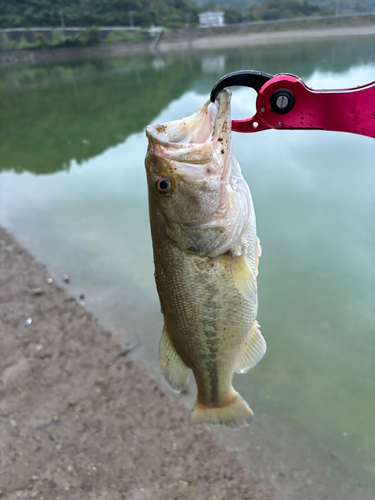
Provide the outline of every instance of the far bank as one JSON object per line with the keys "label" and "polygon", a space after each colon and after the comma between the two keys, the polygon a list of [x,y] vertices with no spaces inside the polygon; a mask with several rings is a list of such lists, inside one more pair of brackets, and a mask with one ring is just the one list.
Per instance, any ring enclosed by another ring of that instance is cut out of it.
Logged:
{"label": "far bank", "polygon": [[302,40],[306,41],[325,38],[370,35],[375,34],[375,15],[364,16],[319,18],[318,19],[308,18],[301,20],[229,25],[223,27],[205,28],[167,29],[155,38],[142,36],[136,43],[130,40],[120,43],[108,43],[85,47],[49,49],[0,50],[0,64],[9,64],[23,62],[34,64],[39,61],[64,60],[75,60],[90,59],[100,57],[113,57],[158,51],[163,52],[202,50],[208,51],[223,48],[272,44],[289,43]]}
{"label": "far bank", "polygon": [[246,32],[242,31],[229,33],[211,33],[205,36],[189,40],[184,40],[168,41],[163,39],[157,48],[161,51],[179,50],[183,49],[205,50],[245,46],[253,46],[270,44],[289,43],[296,41],[306,41],[313,40],[317,38],[321,39],[333,37],[341,37],[367,35],[375,34],[375,23],[370,25],[354,26],[320,26],[296,29],[274,30],[268,30],[260,32]]}

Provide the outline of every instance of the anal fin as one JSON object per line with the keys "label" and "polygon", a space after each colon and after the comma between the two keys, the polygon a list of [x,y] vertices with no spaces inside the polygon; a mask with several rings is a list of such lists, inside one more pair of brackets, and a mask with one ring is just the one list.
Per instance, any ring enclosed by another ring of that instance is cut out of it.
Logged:
{"label": "anal fin", "polygon": [[241,352],[236,365],[235,371],[238,373],[245,373],[252,368],[261,360],[264,355],[266,351],[266,342],[262,335],[260,331],[260,326],[256,320],[253,325],[249,336]]}
{"label": "anal fin", "polygon": [[189,370],[188,366],[183,361],[172,344],[165,325],[164,326],[159,346],[159,363],[165,377],[171,388],[177,392],[180,392],[185,389]]}

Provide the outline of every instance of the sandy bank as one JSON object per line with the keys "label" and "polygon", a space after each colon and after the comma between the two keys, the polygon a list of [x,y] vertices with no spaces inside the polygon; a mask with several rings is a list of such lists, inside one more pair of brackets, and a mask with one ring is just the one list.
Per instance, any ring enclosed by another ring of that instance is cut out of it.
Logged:
{"label": "sandy bank", "polygon": [[272,44],[289,43],[301,41],[311,41],[315,39],[321,39],[335,37],[342,37],[368,35],[375,35],[375,25],[369,25],[365,26],[354,26],[328,27],[305,29],[278,31],[268,31],[257,33],[247,33],[229,34],[217,36],[211,36],[199,38],[192,40],[184,40],[177,42],[161,42],[157,48],[162,52],[187,49],[202,50],[219,49],[244,46],[252,46]]}
{"label": "sandy bank", "polygon": [[243,469],[234,454],[214,444],[209,430],[189,427],[187,409],[171,394],[165,394],[154,380],[136,366],[87,311],[55,284],[47,282],[48,276],[46,269],[16,243],[12,237],[0,228],[0,453],[1,458],[0,481],[0,497],[8,500],[37,498],[45,500],[74,499],[130,500],[173,499],[226,499],[233,495],[236,499],[269,500],[275,498],[271,490],[263,487],[252,473]]}

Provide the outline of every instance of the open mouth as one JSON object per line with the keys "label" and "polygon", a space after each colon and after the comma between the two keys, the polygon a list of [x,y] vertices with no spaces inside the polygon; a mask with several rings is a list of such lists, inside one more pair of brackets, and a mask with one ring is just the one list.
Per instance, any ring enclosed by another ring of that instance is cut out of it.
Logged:
{"label": "open mouth", "polygon": [[194,159],[199,153],[200,161],[196,163],[202,163],[202,154],[204,151],[201,146],[211,146],[224,133],[230,131],[230,108],[231,92],[224,90],[218,94],[214,103],[208,101],[190,116],[179,120],[160,125],[149,125],[146,129],[146,134],[152,144],[161,146],[163,153],[167,153],[168,157],[176,161],[185,161],[189,162],[188,157],[193,155],[190,162],[194,162]]}

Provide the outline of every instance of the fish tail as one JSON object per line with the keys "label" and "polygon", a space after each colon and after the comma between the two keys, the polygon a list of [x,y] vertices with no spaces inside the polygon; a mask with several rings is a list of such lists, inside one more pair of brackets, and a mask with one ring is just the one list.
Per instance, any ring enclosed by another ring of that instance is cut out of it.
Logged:
{"label": "fish tail", "polygon": [[197,401],[193,410],[190,421],[191,425],[200,424],[220,424],[234,428],[238,428],[249,425],[253,417],[253,413],[251,409],[244,399],[235,391],[232,389],[230,400],[230,404],[212,407],[213,406],[205,406]]}

